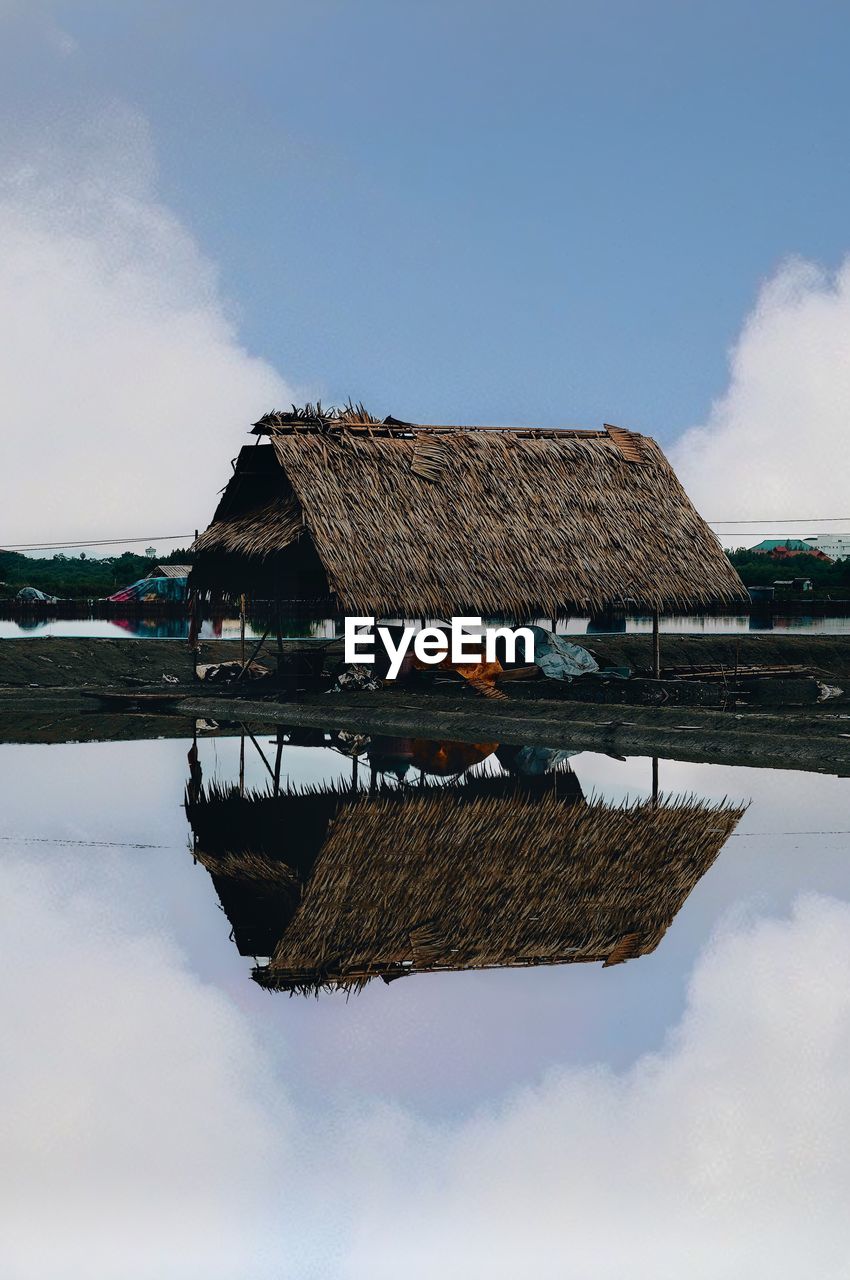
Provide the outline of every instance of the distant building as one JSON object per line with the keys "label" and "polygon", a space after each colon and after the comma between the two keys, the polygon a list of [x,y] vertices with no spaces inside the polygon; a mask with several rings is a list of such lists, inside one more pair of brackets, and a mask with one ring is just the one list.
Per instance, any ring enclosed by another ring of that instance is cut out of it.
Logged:
{"label": "distant building", "polygon": [[801,555],[808,555],[820,560],[828,561],[834,558],[818,546],[812,545],[812,540],[795,538],[769,538],[763,540],[750,549],[753,553],[768,555],[775,559],[783,559]]}
{"label": "distant building", "polygon": [[850,534],[819,534],[819,535],[803,539],[807,545],[821,552],[833,560],[842,559],[850,557]]}
{"label": "distant building", "polygon": [[190,570],[190,565],[164,564],[155,566],[150,573],[130,586],[116,592],[108,598],[112,603],[143,604],[179,603],[185,600],[188,575]]}
{"label": "distant building", "polygon": [[806,551],[810,550],[809,544],[801,538],[766,538],[749,549],[760,554],[770,554],[780,549],[791,551]]}
{"label": "distant building", "polygon": [[156,554],[156,549],[151,546],[146,548],[144,553],[146,557],[151,559],[155,558]]}
{"label": "distant building", "polygon": [[146,579],[157,577],[173,578],[184,579],[188,578],[191,567],[190,565],[170,564],[159,564],[154,567],[149,574],[146,575]]}

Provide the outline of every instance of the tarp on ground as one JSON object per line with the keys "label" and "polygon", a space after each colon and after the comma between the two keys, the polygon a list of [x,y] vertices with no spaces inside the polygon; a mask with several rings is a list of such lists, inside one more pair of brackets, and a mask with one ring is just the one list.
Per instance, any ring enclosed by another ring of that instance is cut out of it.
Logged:
{"label": "tarp on ground", "polygon": [[182,603],[186,596],[186,578],[163,577],[145,578],[109,596],[108,601],[123,603],[162,603],[169,602]]}

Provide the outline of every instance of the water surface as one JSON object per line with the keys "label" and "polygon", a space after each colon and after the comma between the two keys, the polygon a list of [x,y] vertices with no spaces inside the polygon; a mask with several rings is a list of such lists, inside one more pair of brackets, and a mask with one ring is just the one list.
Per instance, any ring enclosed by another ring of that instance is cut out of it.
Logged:
{"label": "water surface", "polygon": [[[101,1247],[127,1240],[129,1276],[167,1275],[175,1251],[204,1276],[462,1276],[615,1277],[633,1252],[655,1259],[658,1276],[689,1275],[769,1275],[764,1264],[781,1247],[800,1275],[840,1276],[850,1242],[844,1210],[850,1130],[850,780],[824,775],[659,761],[660,791],[749,804],[736,830],[685,901],[656,950],[612,968],[587,963],[417,975],[350,995],[324,992],[310,999],[262,990],[251,978],[253,958],[239,955],[208,869],[196,861],[183,803],[186,784],[252,790],[269,787],[278,745],[272,732],[246,739],[190,736],[185,739],[53,746],[0,746],[3,1024],[8,1029],[2,1069],[5,1169],[14,1171],[15,1220],[0,1249],[8,1276],[34,1238],[45,1276],[80,1274]],[[355,767],[349,743],[322,738],[315,747],[282,743],[281,788],[375,786],[365,743]],[[653,762],[583,752],[567,761],[585,799],[613,804],[652,796]],[[386,786],[433,786],[439,779],[403,759],[410,745],[396,746]],[[492,751],[469,772],[497,777],[506,770]]]}
{"label": "water surface", "polygon": [[[784,632],[827,635],[850,634],[850,614],[764,613],[745,614],[665,615],[660,622],[660,631],[670,634],[732,634]],[[35,615],[25,619],[0,619],[0,639],[55,635],[60,636],[162,639],[186,639],[189,632],[189,618],[142,617],[56,619]],[[571,635],[633,633],[650,632],[653,619],[648,615],[630,615],[616,619],[576,616],[558,624],[558,633]],[[290,638],[331,638],[342,635],[342,622],[334,619],[283,618],[283,634]],[[203,639],[239,637],[239,620],[231,619],[205,619],[200,633]],[[245,634],[249,639],[260,638],[267,623],[249,619]],[[537,622],[548,627],[550,621],[541,617]]]}

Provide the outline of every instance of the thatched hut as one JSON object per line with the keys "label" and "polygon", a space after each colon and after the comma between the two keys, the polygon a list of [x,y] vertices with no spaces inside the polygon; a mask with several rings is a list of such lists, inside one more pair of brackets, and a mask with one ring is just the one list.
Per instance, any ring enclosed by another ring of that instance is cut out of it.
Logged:
{"label": "thatched hut", "polygon": [[311,994],[323,989],[357,989],[376,976],[387,981],[410,973],[594,961],[612,965],[654,950],[691,890],[713,862],[743,812],[730,804],[707,805],[693,799],[612,807],[598,802],[587,804],[555,773],[536,779],[489,778],[455,785],[344,794],[327,790],[298,795],[246,797],[208,792],[188,807],[199,859],[211,872],[241,951],[270,957],[269,963],[254,970],[254,978],[266,988]]}
{"label": "thatched hut", "polygon": [[609,425],[600,430],[415,426],[392,418],[376,421],[360,407],[330,411],[311,407],[265,416],[254,426],[256,445],[242,448],[209,528],[196,540],[190,587],[211,601],[243,593],[312,602],[339,613],[413,617],[467,614],[521,618],[600,610],[626,602],[655,611],[747,600],[746,592],[715,537],[690,502],[658,445],[650,438]]}

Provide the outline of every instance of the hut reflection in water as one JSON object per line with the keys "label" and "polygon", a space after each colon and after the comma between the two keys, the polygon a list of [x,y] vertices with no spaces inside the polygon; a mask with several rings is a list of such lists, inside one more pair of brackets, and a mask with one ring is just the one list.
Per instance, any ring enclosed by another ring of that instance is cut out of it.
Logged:
{"label": "hut reflection in water", "polygon": [[[269,989],[304,993],[359,989],[377,976],[388,982],[414,973],[582,962],[621,963],[655,950],[691,890],[713,863],[744,811],[731,803],[709,804],[692,797],[612,805],[585,797],[564,753],[530,748],[371,739],[369,784],[251,792],[215,784],[205,788],[195,766],[185,800],[197,859],[209,872],[241,955],[268,958],[252,970],[255,981]],[[462,771],[494,753],[505,773],[464,775]],[[364,745],[343,738],[356,761]]]}

